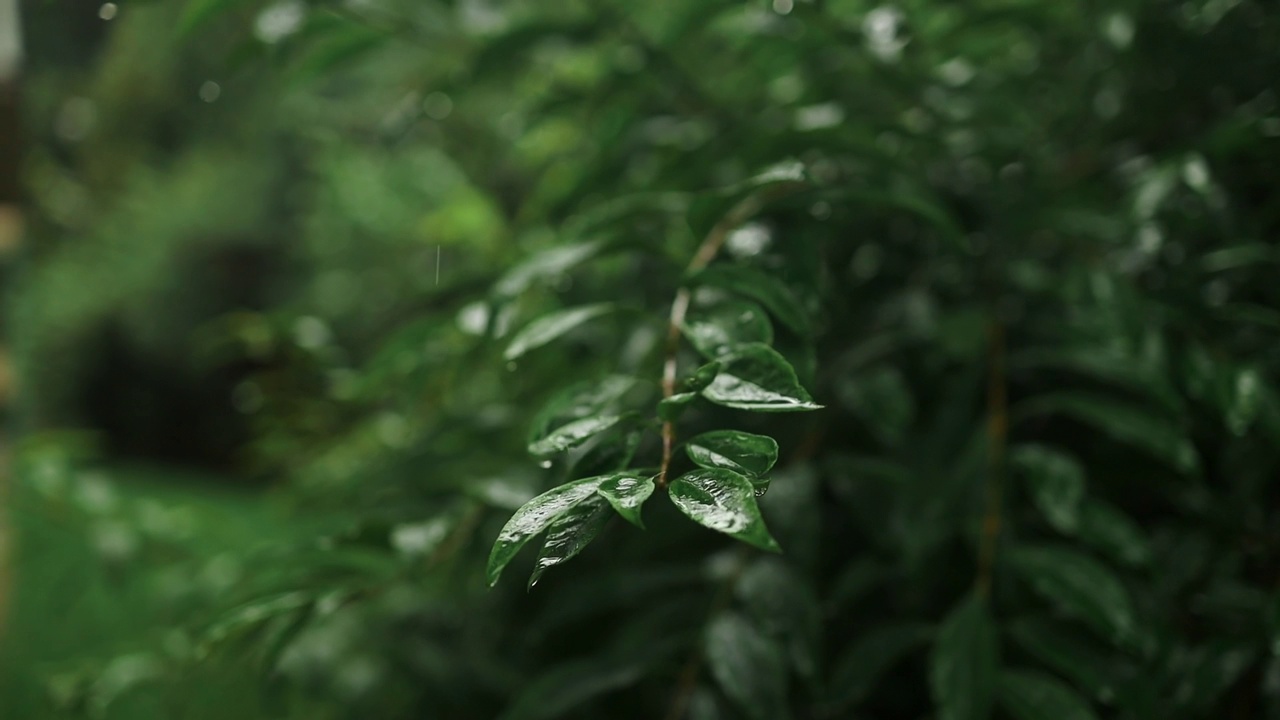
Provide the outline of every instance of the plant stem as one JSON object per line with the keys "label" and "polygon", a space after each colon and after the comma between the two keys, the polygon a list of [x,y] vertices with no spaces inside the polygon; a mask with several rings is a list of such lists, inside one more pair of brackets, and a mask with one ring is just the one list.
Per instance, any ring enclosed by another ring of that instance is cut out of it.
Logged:
{"label": "plant stem", "polygon": [[1008,404],[1005,365],[1005,335],[1003,326],[996,320],[990,325],[988,350],[989,364],[987,391],[987,421],[988,469],[985,485],[985,508],[981,529],[978,556],[977,590],[984,598],[989,595],[993,577],[996,552],[1002,521],[1004,460],[1008,429]]}
{"label": "plant stem", "polygon": [[[713,226],[695,253],[685,272],[685,280],[705,268],[718,256],[731,232],[759,212],[761,208],[769,202],[807,187],[807,183],[800,181],[778,183],[761,192],[750,195],[738,203]],[[691,300],[691,293],[687,284],[683,284],[677,292],[670,311],[662,379],[663,398],[667,399],[675,394],[677,381],[681,328],[687,315]],[[665,487],[669,483],[668,473],[673,456],[676,437],[675,424],[669,420],[662,423],[663,454],[659,472],[656,482],[659,487]]]}

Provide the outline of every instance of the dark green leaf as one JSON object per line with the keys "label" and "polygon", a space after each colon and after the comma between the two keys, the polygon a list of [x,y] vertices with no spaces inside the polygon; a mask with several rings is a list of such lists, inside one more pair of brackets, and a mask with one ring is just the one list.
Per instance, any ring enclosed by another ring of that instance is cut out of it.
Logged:
{"label": "dark green leaf", "polygon": [[508,361],[517,359],[529,351],[547,344],[590,320],[612,311],[615,307],[608,302],[566,309],[551,313],[538,318],[517,333],[508,346],[503,357]]}
{"label": "dark green leaf", "polygon": [[685,322],[682,328],[684,335],[701,354],[708,358],[715,358],[730,352],[739,344],[753,343],[773,344],[773,331],[769,320],[763,309],[754,303],[742,301],[728,301],[694,312]]}
{"label": "dark green leaf", "polygon": [[550,527],[527,585],[532,588],[546,570],[570,560],[584,549],[602,530],[609,516],[609,504],[599,498],[588,498],[560,514]]}
{"label": "dark green leaf", "polygon": [[527,541],[546,530],[563,515],[583,501],[594,496],[604,477],[593,477],[572,482],[552,489],[537,496],[521,507],[508,521],[501,531],[492,548],[487,567],[487,579],[490,585],[496,584],[504,568]]}
{"label": "dark green leaf", "polygon": [[1016,447],[1010,454],[1010,463],[1021,469],[1025,475],[1032,498],[1043,515],[1054,528],[1066,534],[1074,534],[1079,523],[1080,507],[1085,491],[1084,471],[1074,459],[1050,448],[1033,445]]}
{"label": "dark green leaf", "polygon": [[643,527],[640,511],[643,504],[651,495],[656,487],[652,478],[631,473],[619,473],[607,477],[601,484],[597,491],[623,518],[639,527]]}
{"label": "dark green leaf", "polygon": [[612,428],[624,420],[624,416],[616,415],[603,415],[588,417],[562,425],[545,437],[529,445],[528,452],[539,457],[552,455],[582,444],[594,436]]}
{"label": "dark green leaf", "polygon": [[793,665],[802,677],[812,677],[816,670],[821,628],[821,612],[816,594],[809,581],[793,570],[781,559],[774,557],[761,557],[753,562],[738,580],[734,592],[755,623],[787,648]]}
{"label": "dark green leaf", "polygon": [[724,468],[749,476],[762,476],[772,468],[778,457],[778,444],[770,437],[737,431],[724,430],[704,433],[689,440],[685,447],[687,454],[694,463],[705,468]]}
{"label": "dark green leaf", "polygon": [[1113,506],[1095,499],[1087,499],[1081,509],[1077,534],[1079,539],[1111,558],[1126,565],[1139,566],[1147,563],[1151,555],[1150,545],[1144,532],[1132,519]]}
{"label": "dark green leaf", "polygon": [[700,392],[713,382],[721,368],[721,363],[713,361],[700,367],[688,378],[683,383],[683,390],[694,393]]}
{"label": "dark green leaf", "polygon": [[1057,547],[1020,547],[1009,553],[1009,562],[1016,572],[1038,592],[1054,605],[1086,622],[1112,641],[1125,643],[1134,633],[1134,615],[1127,591],[1111,571],[1095,560],[1070,549]]}
{"label": "dark green leaf", "polygon": [[1017,720],[1096,720],[1096,716],[1088,702],[1067,685],[1054,677],[1039,672],[1026,670],[1007,670],[1002,672],[999,684],[999,695],[1002,706]]}
{"label": "dark green leaf", "polygon": [[732,354],[723,356],[721,370],[712,383],[701,392],[705,398],[714,403],[738,409],[773,412],[801,411],[821,408],[800,385],[794,370],[784,358],[766,345],[757,343],[739,346]]}
{"label": "dark green leaf", "polygon": [[1037,397],[1017,407],[1018,418],[1045,414],[1057,414],[1066,416],[1091,426],[1117,441],[1134,446],[1184,472],[1194,471],[1200,464],[1194,446],[1179,427],[1161,416],[1127,404],[1096,396],[1079,394],[1055,394]]}
{"label": "dark green leaf", "polygon": [[631,686],[644,675],[645,666],[641,663],[611,660],[591,659],[572,662],[552,669],[522,688],[504,712],[498,716],[499,720],[555,720],[578,708],[589,701],[602,695]]}
{"label": "dark green leaf", "polygon": [[787,669],[780,649],[745,618],[735,613],[725,613],[713,620],[707,631],[705,643],[706,658],[711,673],[729,698],[734,701],[746,715],[754,720],[777,720],[786,716],[786,687]]}
{"label": "dark green leaf", "polygon": [[999,663],[999,648],[996,628],[981,597],[973,593],[955,607],[942,623],[933,650],[930,666],[930,685],[940,720],[985,720],[990,717]]}
{"label": "dark green leaf", "polygon": [[670,483],[669,493],[672,500],[683,513],[703,526],[729,535],[762,549],[776,552],[780,550],[765,526],[755,499],[755,489],[750,481],[743,475],[725,469],[696,469]]}
{"label": "dark green leaf", "polygon": [[882,366],[850,376],[835,386],[840,402],[847,408],[857,414],[882,441],[889,443],[899,442],[915,417],[915,402],[905,380],[900,371],[895,368]]}
{"label": "dark green leaf", "polygon": [[679,393],[663,399],[658,403],[657,414],[660,419],[666,422],[674,422],[680,418],[691,403],[699,397],[699,393],[691,392]]}
{"label": "dark green leaf", "polygon": [[811,324],[808,313],[799,299],[791,289],[775,276],[745,265],[727,264],[717,264],[707,268],[690,280],[695,284],[721,288],[757,301],[785,325],[801,337],[808,337],[811,332]]}
{"label": "dark green leaf", "polygon": [[571,421],[598,415],[620,415],[630,399],[629,397],[639,384],[636,378],[624,375],[609,375],[600,380],[577,383],[557,395],[538,413],[533,422],[529,441],[530,445],[547,436],[550,431]]}
{"label": "dark green leaf", "polygon": [[1048,620],[1029,618],[1014,622],[1009,628],[1012,638],[1029,654],[1051,669],[1073,681],[1077,686],[1085,690],[1097,701],[1110,702],[1116,696],[1116,677],[1108,662],[1108,653],[1103,649],[1091,647],[1087,636]]}
{"label": "dark green leaf", "polygon": [[877,627],[860,636],[855,642],[843,651],[835,661],[829,685],[828,702],[834,711],[862,701],[876,688],[882,675],[916,649],[925,645],[933,634],[933,627],[918,623],[905,623]]}

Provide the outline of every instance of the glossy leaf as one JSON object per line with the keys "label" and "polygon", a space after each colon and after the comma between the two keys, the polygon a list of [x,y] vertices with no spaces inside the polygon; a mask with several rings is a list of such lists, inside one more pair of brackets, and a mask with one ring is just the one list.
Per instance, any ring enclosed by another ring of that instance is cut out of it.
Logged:
{"label": "glossy leaf", "polygon": [[504,353],[504,358],[509,361],[517,359],[526,353],[547,344],[591,320],[612,311],[614,307],[610,302],[566,309],[551,313],[535,319],[514,336]]}
{"label": "glossy leaf", "polygon": [[1073,459],[1053,449],[1041,446],[1029,445],[1016,448],[1010,453],[1010,463],[1023,471],[1033,500],[1050,525],[1061,532],[1072,535],[1079,525],[1080,507],[1085,491],[1085,480],[1083,468]]}
{"label": "glossy leaf", "polygon": [[788,286],[775,276],[749,266],[723,263],[706,268],[692,279],[693,284],[717,287],[757,301],[786,326],[801,337],[808,337],[811,332],[811,323],[807,312],[798,297]]}
{"label": "glossy leaf", "polygon": [[548,456],[564,451],[582,444],[594,436],[611,429],[624,420],[624,416],[616,415],[602,415],[585,418],[571,422],[559,427],[545,437],[529,445],[528,451],[535,456]]}
{"label": "glossy leaf", "polygon": [[706,358],[715,358],[731,352],[736,346],[749,343],[773,344],[772,326],[764,310],[754,303],[742,301],[729,301],[693,312],[683,325],[682,331],[691,344]]}
{"label": "glossy leaf", "polygon": [[501,531],[492,548],[487,567],[487,579],[490,585],[495,584],[504,568],[528,540],[544,532],[563,515],[588,498],[594,497],[597,489],[605,478],[594,477],[580,480],[556,487],[537,496],[524,505],[510,518]]}
{"label": "glossy leaf", "polygon": [[587,498],[560,515],[548,528],[546,537],[527,585],[532,588],[547,569],[566,562],[576,556],[600,533],[609,517],[609,505],[603,498]]}
{"label": "glossy leaf", "polygon": [[584,242],[584,243],[554,246],[533,255],[506,273],[495,285],[496,292],[501,296],[511,296],[519,294],[537,281],[553,278],[566,272],[582,262],[599,254],[605,246],[599,242]]}
{"label": "glossy leaf", "polygon": [[758,343],[739,346],[732,354],[723,356],[721,370],[712,383],[702,391],[703,397],[714,403],[737,409],[771,412],[805,411],[821,408],[800,385],[794,370],[781,355],[767,346]]}
{"label": "glossy leaf", "polygon": [[696,469],[670,483],[669,494],[672,500],[683,513],[703,526],[729,535],[762,549],[777,552],[779,547],[766,528],[755,498],[755,489],[749,479],[738,473],[723,469]]}
{"label": "glossy leaf", "polygon": [[530,444],[542,439],[555,429],[569,422],[595,415],[620,415],[640,384],[636,378],[628,375],[610,375],[603,378],[574,384],[559,393],[539,411],[533,422],[529,440]]}
{"label": "glossy leaf", "polygon": [[713,382],[721,368],[721,363],[713,361],[700,367],[689,377],[682,384],[683,390],[694,393],[700,392]]}
{"label": "glossy leaf", "polygon": [[596,491],[626,520],[639,527],[644,527],[640,512],[642,504],[651,496],[655,488],[653,478],[629,473],[618,473],[605,478]]}
{"label": "glossy leaf", "polygon": [[660,420],[667,422],[674,422],[679,419],[692,403],[700,396],[697,392],[686,392],[673,395],[660,401],[657,408],[657,414]]}
{"label": "glossy leaf", "polygon": [[774,720],[785,717],[787,668],[781,650],[744,617],[735,613],[725,613],[713,620],[707,630],[704,649],[710,672],[727,696],[752,720]]}
{"label": "glossy leaf", "polygon": [[990,717],[999,663],[999,652],[996,628],[983,599],[974,593],[960,602],[944,620],[938,632],[931,657],[929,677],[930,685],[940,720],[985,720]]}
{"label": "glossy leaf", "polygon": [[774,439],[766,436],[731,430],[706,432],[689,440],[685,447],[686,453],[695,464],[705,468],[722,468],[750,476],[762,476],[772,468],[778,458],[778,445]]}
{"label": "glossy leaf", "polygon": [[1111,641],[1122,642],[1130,638],[1134,630],[1134,614],[1128,594],[1123,585],[1110,570],[1094,559],[1070,549],[1057,547],[1020,547],[1009,553],[1009,562],[1018,574],[1053,605],[1085,621]]}
{"label": "glossy leaf", "polygon": [[999,684],[999,695],[1001,704],[1015,720],[1097,720],[1097,716],[1093,711],[1089,703],[1070,687],[1056,678],[1039,672],[1027,670],[1007,670],[1002,673]]}

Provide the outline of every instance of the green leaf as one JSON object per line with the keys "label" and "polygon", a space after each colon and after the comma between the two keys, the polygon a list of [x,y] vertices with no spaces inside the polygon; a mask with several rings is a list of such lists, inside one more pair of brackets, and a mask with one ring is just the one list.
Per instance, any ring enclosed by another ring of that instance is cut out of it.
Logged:
{"label": "green leaf", "polygon": [[757,304],[744,301],[728,301],[694,312],[683,324],[682,331],[691,344],[706,358],[715,358],[731,352],[738,345],[749,343],[760,343],[771,345],[773,341],[773,330],[765,311]]}
{"label": "green leaf", "polygon": [[685,447],[686,453],[695,464],[705,468],[722,468],[750,476],[762,476],[772,468],[778,458],[778,446],[774,438],[738,431],[725,430],[704,433],[689,440]]}
{"label": "green leaf", "polygon": [[1085,477],[1083,468],[1072,458],[1053,449],[1036,445],[1028,445],[1015,448],[1010,455],[1010,463],[1024,472],[1033,500],[1052,527],[1066,534],[1074,534],[1079,523],[1080,507],[1085,491]]}
{"label": "green leaf", "polygon": [[751,720],[775,720],[786,717],[786,687],[787,669],[780,649],[747,620],[740,615],[730,612],[721,615],[711,622],[707,630],[704,649],[711,674],[727,695]]}
{"label": "green leaf", "polygon": [[760,303],[781,322],[798,335],[807,338],[812,331],[808,313],[797,296],[788,286],[775,276],[749,266],[733,264],[716,264],[705,269],[690,279],[694,285],[717,287],[747,297]]}
{"label": "green leaf", "polygon": [[1112,641],[1121,642],[1128,640],[1134,632],[1134,616],[1128,593],[1112,572],[1096,560],[1067,548],[1053,547],[1020,547],[1011,552],[1008,559],[1015,572],[1056,607],[1086,622]]}
{"label": "green leaf", "polygon": [[906,381],[898,369],[886,366],[880,366],[861,373],[851,374],[836,385],[836,391],[842,405],[857,414],[882,441],[891,444],[900,442],[914,418],[916,411],[915,402]]}
{"label": "green leaf", "polygon": [[554,429],[571,421],[598,415],[621,415],[624,406],[630,406],[630,396],[639,383],[635,377],[624,375],[610,375],[601,379],[577,383],[558,394],[540,410],[531,425],[530,444],[544,438]]}
{"label": "green leaf", "polygon": [[930,639],[934,628],[920,623],[889,624],[872,629],[860,637],[835,661],[829,685],[830,693],[827,702],[836,710],[861,702],[875,689],[884,673]]}
{"label": "green leaf", "polygon": [[772,412],[802,411],[820,408],[799,383],[794,370],[780,354],[762,343],[740,345],[732,354],[721,357],[722,369],[712,383],[702,391],[703,397],[716,404],[739,409]]}
{"label": "green leaf", "polygon": [[1042,414],[1055,414],[1062,415],[1091,426],[1118,442],[1134,446],[1184,472],[1189,472],[1199,468],[1199,460],[1194,447],[1181,429],[1163,417],[1126,403],[1118,402],[1093,395],[1075,394],[1052,394],[1038,397],[1024,403],[1015,410],[1019,419]]}
{"label": "green leaf", "polygon": [[499,534],[491,551],[487,568],[487,580],[491,586],[496,584],[504,568],[528,540],[546,530],[563,515],[583,501],[594,496],[599,485],[604,481],[604,477],[593,477],[579,480],[554,488],[535,497],[520,508],[508,521]]}
{"label": "green leaf", "polygon": [[999,648],[996,628],[981,597],[973,593],[955,607],[942,623],[932,653],[929,678],[939,720],[985,720],[990,717],[999,663]]}
{"label": "green leaf", "polygon": [[532,588],[546,570],[570,560],[583,550],[601,531],[609,517],[609,504],[603,499],[589,497],[560,515],[549,527],[546,538],[528,582],[528,587]]}
{"label": "green leaf", "polygon": [[1009,670],[1002,672],[999,684],[999,696],[1002,705],[1015,720],[1097,720],[1089,702],[1060,680],[1043,673],[1029,670]]}
{"label": "green leaf", "polygon": [[509,361],[517,359],[529,351],[545,345],[569,332],[588,321],[612,311],[615,306],[609,302],[566,309],[551,313],[538,318],[525,327],[514,337],[504,353],[504,358]]}
{"label": "green leaf", "polygon": [[248,3],[248,0],[191,0],[186,5],[177,24],[177,34],[182,38],[200,29],[218,16]]}
{"label": "green leaf", "polygon": [[659,419],[665,422],[674,422],[678,420],[693,401],[699,397],[699,393],[690,392],[676,394],[658,402],[657,413]]}
{"label": "green leaf", "polygon": [[553,720],[560,718],[599,696],[632,686],[643,677],[646,669],[645,664],[629,660],[618,661],[607,658],[592,658],[579,660],[558,666],[538,677],[521,689],[509,706],[498,716],[498,720]]}
{"label": "green leaf", "polygon": [[540,457],[552,455],[582,444],[594,436],[610,429],[622,422],[626,416],[618,415],[601,415],[574,421],[561,426],[543,438],[529,445],[528,449],[531,454]]}
{"label": "green leaf", "polygon": [[721,368],[721,363],[713,361],[700,367],[688,378],[683,383],[683,389],[688,392],[696,393],[700,392],[712,383],[719,372]]}
{"label": "green leaf", "polygon": [[624,519],[639,527],[644,527],[640,512],[643,504],[651,495],[656,487],[652,478],[630,473],[619,473],[607,477],[601,484],[597,491]]}
{"label": "green leaf", "polygon": [[1129,566],[1142,566],[1150,560],[1151,550],[1146,535],[1136,522],[1115,507],[1096,499],[1087,499],[1081,509],[1077,534],[1079,539],[1112,559]]}
{"label": "green leaf", "polygon": [[726,469],[698,469],[689,472],[672,482],[669,489],[670,498],[684,514],[705,527],[724,533],[762,549],[777,552],[779,547],[766,528],[755,498],[755,490],[749,479],[740,474]]}
{"label": "green leaf", "polygon": [[777,557],[759,557],[745,570],[735,586],[735,593],[755,623],[773,637],[784,644],[797,671],[801,676],[812,677],[816,671],[821,632],[822,614],[816,594],[809,581]]}
{"label": "green leaf", "polygon": [[495,291],[499,296],[508,297],[517,295],[538,281],[556,277],[566,272],[582,262],[598,254],[606,246],[602,243],[594,241],[568,245],[557,245],[536,253],[507,272],[495,285]]}
{"label": "green leaf", "polygon": [[1072,681],[1080,688],[1088,691],[1095,700],[1107,702],[1114,700],[1116,693],[1116,674],[1108,663],[1107,652],[1093,647],[1085,640],[1089,637],[1071,629],[1060,628],[1059,624],[1043,619],[1027,618],[1015,622],[1009,626],[1010,637],[1028,653],[1049,668]]}

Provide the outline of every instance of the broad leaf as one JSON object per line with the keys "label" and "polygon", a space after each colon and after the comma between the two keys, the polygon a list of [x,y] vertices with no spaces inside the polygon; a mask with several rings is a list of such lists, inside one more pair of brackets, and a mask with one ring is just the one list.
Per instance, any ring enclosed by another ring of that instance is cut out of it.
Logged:
{"label": "broad leaf", "polygon": [[721,368],[721,363],[713,361],[700,367],[690,376],[683,381],[682,388],[684,391],[696,393],[700,392],[712,383],[719,372]]}
{"label": "broad leaf", "polygon": [[1058,608],[1085,621],[1112,641],[1123,642],[1130,638],[1134,630],[1134,615],[1127,591],[1111,571],[1095,560],[1070,549],[1057,547],[1025,547],[1012,550],[1008,560],[1018,574],[1038,592]]}
{"label": "broad leaf", "polygon": [[592,305],[566,309],[551,313],[535,319],[514,336],[503,355],[506,360],[515,360],[531,350],[538,348],[562,336],[588,321],[612,311],[615,306],[609,303],[600,303]]}
{"label": "broad leaf", "polygon": [[576,383],[558,394],[540,410],[531,425],[530,445],[545,437],[556,428],[572,421],[596,415],[620,415],[624,406],[630,406],[630,397],[641,383],[634,377],[625,375],[610,375],[600,379]]}
{"label": "broad leaf", "polygon": [[746,619],[735,613],[726,613],[714,619],[708,628],[705,641],[705,655],[711,673],[726,694],[751,720],[775,720],[786,716],[786,688],[787,668],[781,650]]}
{"label": "broad leaf", "polygon": [[501,296],[511,296],[519,294],[539,280],[553,278],[564,273],[584,261],[598,254],[606,246],[599,242],[587,242],[578,244],[553,246],[533,255],[506,273],[495,285],[495,291]]}
{"label": "broad leaf", "polygon": [[605,478],[594,477],[580,480],[556,487],[537,496],[521,507],[508,521],[501,531],[492,548],[487,567],[487,579],[490,585],[495,584],[504,568],[527,541],[546,530],[564,514],[585,500],[594,496],[597,489]]}
{"label": "broad leaf", "polygon": [[549,527],[546,538],[528,582],[528,586],[532,588],[547,569],[563,563],[571,559],[584,549],[601,531],[609,517],[609,505],[602,498],[587,498],[560,515]]}
{"label": "broad leaf", "polygon": [[602,415],[585,418],[568,423],[558,428],[543,438],[529,445],[528,449],[531,454],[541,457],[555,454],[582,444],[594,436],[612,428],[625,419],[622,415]]}
{"label": "broad leaf", "polygon": [[1040,672],[1025,670],[1007,670],[1002,673],[999,684],[999,695],[1001,704],[1015,720],[1097,720],[1089,702],[1060,680]]}
{"label": "broad leaf", "polygon": [[605,658],[580,659],[556,667],[523,686],[505,711],[498,716],[498,720],[553,720],[563,717],[599,696],[632,686],[643,677],[646,669],[645,663],[628,660],[621,661]]}
{"label": "broad leaf", "polygon": [[772,468],[778,457],[778,445],[774,439],[766,436],[737,431],[725,430],[701,434],[688,441],[685,447],[686,453],[695,464],[705,468],[722,468],[750,476],[762,476]]}
{"label": "broad leaf", "polygon": [[702,391],[703,397],[714,403],[738,409],[773,412],[803,411],[821,408],[800,385],[793,368],[780,354],[763,344],[755,343],[738,347],[732,354],[723,356],[721,370],[712,383]]}
{"label": "broad leaf", "polygon": [[651,495],[655,487],[653,478],[629,473],[619,473],[607,477],[601,484],[597,491],[623,518],[639,527],[644,527],[640,512],[642,505]]}
{"label": "broad leaf", "polygon": [[1034,398],[1017,407],[1017,416],[1024,417],[1046,414],[1059,414],[1091,426],[1117,441],[1138,448],[1184,472],[1190,472],[1199,467],[1199,460],[1194,447],[1181,429],[1163,416],[1154,414],[1132,405],[1092,395],[1076,394],[1053,394]]}
{"label": "broad leaf", "polygon": [[693,402],[700,396],[696,392],[683,392],[660,400],[656,411],[659,419],[665,422],[674,422],[678,420]]}
{"label": "broad leaf", "polygon": [[694,284],[717,287],[747,297],[760,303],[781,322],[801,337],[808,337],[812,331],[808,313],[799,299],[791,289],[777,277],[752,267],[734,264],[716,264],[703,270],[691,279]]}
{"label": "broad leaf", "polygon": [[975,594],[965,598],[944,620],[939,630],[930,662],[930,685],[940,720],[985,720],[990,717],[999,661],[999,652],[996,628],[981,597]]}
{"label": "broad leaf", "polygon": [[1025,474],[1032,497],[1040,511],[1054,528],[1066,534],[1075,534],[1079,521],[1081,501],[1085,491],[1084,471],[1075,460],[1055,450],[1040,446],[1029,445],[1015,448],[1009,458],[1013,465],[1022,469]]}
{"label": "broad leaf", "polygon": [[683,513],[703,526],[729,535],[762,549],[777,552],[779,547],[766,528],[755,498],[755,490],[749,479],[740,474],[726,469],[696,469],[670,483],[669,494],[672,500]]}
{"label": "broad leaf", "polygon": [[682,328],[684,335],[695,348],[707,358],[715,358],[731,352],[739,344],[754,343],[773,344],[773,330],[765,311],[754,303],[742,301],[728,301],[693,313],[685,322]]}

